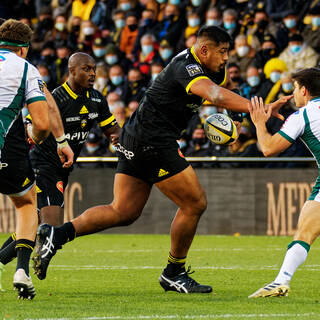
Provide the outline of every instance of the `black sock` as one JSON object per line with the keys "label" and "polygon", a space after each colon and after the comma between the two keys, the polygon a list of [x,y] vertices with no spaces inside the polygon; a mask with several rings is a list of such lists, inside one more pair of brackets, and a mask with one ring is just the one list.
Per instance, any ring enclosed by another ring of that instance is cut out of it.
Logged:
{"label": "black sock", "polygon": [[16,245],[17,257],[18,258],[16,270],[20,269],[20,268],[24,269],[27,276],[29,276],[29,265],[30,257],[34,247],[35,243],[35,241],[31,241],[26,239],[20,239],[16,241]]}
{"label": "black sock", "polygon": [[171,277],[175,276],[184,271],[185,271],[185,267],[186,257],[182,257],[180,258],[172,256],[170,252],[169,254],[167,267],[164,270],[165,274],[169,277]]}
{"label": "black sock", "polygon": [[1,250],[8,246],[10,243],[16,240],[16,235],[14,231],[6,241],[5,241],[0,249]]}
{"label": "black sock", "polygon": [[7,264],[14,259],[17,255],[15,248],[16,244],[16,241],[13,241],[10,243],[5,247],[0,250],[0,262],[5,265]]}
{"label": "black sock", "polygon": [[75,238],[76,234],[75,228],[71,222],[68,222],[62,225],[63,226],[57,227],[55,228],[55,232],[59,243],[61,245],[65,244],[67,242],[71,241]]}

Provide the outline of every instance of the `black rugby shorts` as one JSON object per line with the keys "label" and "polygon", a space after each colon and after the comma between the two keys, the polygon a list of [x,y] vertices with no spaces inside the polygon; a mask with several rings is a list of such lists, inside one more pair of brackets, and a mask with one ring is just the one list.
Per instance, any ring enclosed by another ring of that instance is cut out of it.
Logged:
{"label": "black rugby shorts", "polygon": [[50,206],[57,206],[64,207],[64,191],[67,185],[68,181],[68,176],[58,174],[54,168],[53,169],[37,167],[39,168],[34,168],[36,178],[37,190],[37,206],[40,211],[43,207]]}
{"label": "black rugby shorts", "polygon": [[3,155],[1,162],[9,165],[0,169],[0,193],[8,195],[14,195],[18,196],[21,195],[29,189],[34,185],[35,177],[31,165],[30,161],[28,157],[23,159],[15,160],[6,159]]}
{"label": "black rugby shorts", "polygon": [[117,173],[123,173],[135,177],[144,181],[151,185],[166,179],[186,169],[189,165],[180,150],[177,143],[175,142],[168,146],[164,147],[153,146],[142,144],[124,130],[123,130],[119,140],[117,154],[119,158],[118,160]]}

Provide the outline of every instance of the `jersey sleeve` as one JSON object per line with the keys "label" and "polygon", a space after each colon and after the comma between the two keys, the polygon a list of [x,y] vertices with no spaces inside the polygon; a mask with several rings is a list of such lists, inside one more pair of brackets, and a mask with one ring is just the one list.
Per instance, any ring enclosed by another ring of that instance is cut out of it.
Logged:
{"label": "jersey sleeve", "polygon": [[289,116],[284,123],[278,133],[287,140],[292,143],[293,142],[301,135],[302,135],[304,131],[305,125],[304,119],[303,119],[301,110],[299,110]]}
{"label": "jersey sleeve", "polygon": [[193,62],[189,63],[180,63],[177,67],[176,71],[175,78],[178,83],[183,86],[188,94],[190,94],[190,89],[193,84],[198,81],[202,79],[209,79],[209,78],[205,73],[201,65],[197,63],[191,63]]}
{"label": "jersey sleeve", "polygon": [[30,64],[28,69],[26,82],[25,99],[27,105],[37,101],[46,101],[46,99],[43,87],[44,87],[44,85],[39,72],[35,67]]}
{"label": "jersey sleeve", "polygon": [[117,125],[117,122],[114,116],[115,115],[112,115],[109,109],[108,104],[105,97],[101,95],[101,97],[100,95],[101,101],[99,109],[99,115],[97,119],[98,124],[100,128],[104,131],[109,128],[113,127]]}

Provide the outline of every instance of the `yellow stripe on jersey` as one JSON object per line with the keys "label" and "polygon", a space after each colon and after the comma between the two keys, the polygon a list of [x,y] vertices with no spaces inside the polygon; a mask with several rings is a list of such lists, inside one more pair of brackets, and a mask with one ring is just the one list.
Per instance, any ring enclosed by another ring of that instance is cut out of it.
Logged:
{"label": "yellow stripe on jersey", "polygon": [[74,93],[70,87],[68,85],[66,81],[62,86],[73,99],[77,99],[78,95]]}
{"label": "yellow stripe on jersey", "polygon": [[190,93],[189,92],[189,91],[192,85],[199,80],[204,79],[206,79],[211,80],[206,76],[200,76],[196,78],[195,78],[189,82],[189,83],[186,88],[186,92],[189,94],[192,94]]}
{"label": "yellow stripe on jersey", "polygon": [[218,85],[221,86],[225,84],[227,76],[227,71],[225,66],[225,72],[223,81]]}
{"label": "yellow stripe on jersey", "polygon": [[199,58],[197,56],[194,50],[194,46],[192,46],[190,50],[191,53],[196,61],[200,64],[201,64],[201,62]]}
{"label": "yellow stripe on jersey", "polygon": [[101,127],[105,126],[109,124],[115,120],[115,118],[113,115],[111,116],[107,119],[99,123],[100,128]]}

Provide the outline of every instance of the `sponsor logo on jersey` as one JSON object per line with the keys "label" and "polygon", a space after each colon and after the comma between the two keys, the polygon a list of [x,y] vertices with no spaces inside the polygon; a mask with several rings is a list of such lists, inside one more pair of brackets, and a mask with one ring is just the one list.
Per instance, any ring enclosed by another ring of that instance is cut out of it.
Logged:
{"label": "sponsor logo on jersey", "polygon": [[170,173],[169,172],[163,169],[160,169],[158,175],[158,177],[161,177],[166,175]]}
{"label": "sponsor logo on jersey", "polygon": [[41,193],[42,191],[37,185],[36,188],[36,193]]}
{"label": "sponsor logo on jersey", "polygon": [[63,182],[62,181],[58,181],[56,185],[57,189],[62,193],[63,193]]}
{"label": "sponsor logo on jersey", "polygon": [[88,118],[89,119],[94,119],[98,117],[98,113],[89,113]]}
{"label": "sponsor logo on jersey", "polygon": [[118,143],[116,147],[116,151],[123,153],[128,160],[132,160],[130,159],[134,157],[134,153],[131,151],[126,150],[125,148]]}
{"label": "sponsor logo on jersey", "polygon": [[81,128],[84,128],[87,124],[87,120],[86,119],[82,119],[84,120],[81,120]]}
{"label": "sponsor logo on jersey", "polygon": [[91,98],[91,100],[97,102],[101,102],[101,99],[97,98]]}
{"label": "sponsor logo on jersey", "polygon": [[78,117],[72,117],[66,118],[66,122],[71,122],[80,121],[81,117],[80,119],[80,116],[76,116]]}
{"label": "sponsor logo on jersey", "polygon": [[87,132],[79,132],[67,133],[66,136],[67,139],[72,141],[74,140],[78,140],[85,141],[89,134],[89,131],[85,131]]}
{"label": "sponsor logo on jersey", "polygon": [[190,64],[186,66],[187,71],[190,76],[194,76],[198,74],[202,74],[204,73],[202,69],[199,65],[195,64]]}
{"label": "sponsor logo on jersey", "polygon": [[6,58],[4,56],[0,55],[0,62],[2,62],[6,60]]}
{"label": "sponsor logo on jersey", "polygon": [[89,113],[86,107],[83,105],[79,113],[80,114],[84,114]]}
{"label": "sponsor logo on jersey", "polygon": [[22,187],[23,187],[30,183],[30,179],[28,178],[26,178],[22,185]]}

